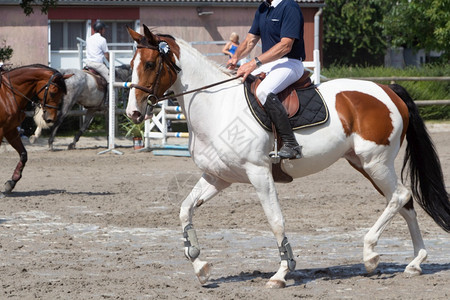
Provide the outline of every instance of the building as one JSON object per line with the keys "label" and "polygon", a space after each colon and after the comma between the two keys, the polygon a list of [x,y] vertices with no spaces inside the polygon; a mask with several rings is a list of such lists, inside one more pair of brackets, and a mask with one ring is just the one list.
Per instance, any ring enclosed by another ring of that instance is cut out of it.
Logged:
{"label": "building", "polygon": [[[122,44],[132,42],[126,30],[126,25],[138,31],[143,23],[156,32],[170,34],[190,42],[202,42],[195,45],[203,54],[218,54],[210,58],[224,64],[228,59],[223,55],[219,55],[223,41],[227,41],[231,32],[237,32],[243,39],[250,27],[256,7],[261,3],[257,0],[117,0],[113,1],[103,0],[59,0],[56,8],[51,8],[47,15],[41,13],[37,6],[33,15],[26,16],[19,4],[21,0],[1,0],[0,5],[0,46],[9,45],[15,50],[11,62],[15,66],[36,63],[46,64],[58,68],[79,67],[79,42],[91,34],[91,26],[98,18],[108,25],[107,36],[110,50],[114,50],[124,53],[125,60],[130,60],[131,46]],[[307,61],[313,61],[314,44],[321,50],[321,41],[318,37],[314,42],[314,17],[324,5],[325,0],[296,0],[302,9],[305,20],[305,41]]]}

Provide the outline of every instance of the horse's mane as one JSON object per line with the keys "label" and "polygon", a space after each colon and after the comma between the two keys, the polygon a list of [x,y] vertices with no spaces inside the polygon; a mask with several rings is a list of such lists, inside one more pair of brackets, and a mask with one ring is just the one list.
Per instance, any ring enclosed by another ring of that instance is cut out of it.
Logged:
{"label": "horse's mane", "polygon": [[30,65],[26,65],[17,67],[12,69],[6,72],[10,72],[27,68],[38,68],[48,70],[57,75],[54,79],[54,83],[56,83],[63,91],[65,95],[67,92],[67,87],[63,78],[63,76],[60,72],[60,71],[54,68],[41,64],[32,64]]}
{"label": "horse's mane", "polygon": [[17,67],[10,70],[10,71],[21,70],[19,69],[30,68],[40,68],[49,70],[53,72],[54,73],[59,72],[59,71],[51,67],[41,64],[33,64],[29,65],[26,65]]}
{"label": "horse's mane", "polygon": [[162,37],[169,38],[173,40],[176,40],[176,38],[169,34],[156,34],[157,36]]}
{"label": "horse's mane", "polygon": [[209,65],[212,68],[214,68],[223,73],[229,76],[233,76],[232,71],[231,71],[224,66],[216,62],[209,59],[203,54],[189,43],[182,39],[178,38],[176,40],[179,45],[182,44],[183,45],[183,49],[190,51],[193,55],[200,57],[204,60],[204,63]]}

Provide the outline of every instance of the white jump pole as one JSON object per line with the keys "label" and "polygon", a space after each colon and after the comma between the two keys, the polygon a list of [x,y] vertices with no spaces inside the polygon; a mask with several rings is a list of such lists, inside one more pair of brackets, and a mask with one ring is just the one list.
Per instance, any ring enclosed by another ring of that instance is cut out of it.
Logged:
{"label": "white jump pole", "polygon": [[109,91],[109,122],[108,145],[108,149],[104,151],[99,152],[98,154],[102,154],[110,151],[121,156],[123,153],[119,151],[114,149],[115,147],[115,105],[116,107],[115,98],[115,90],[114,86],[115,74],[115,52],[111,50],[110,54],[109,77],[109,85],[108,83]]}

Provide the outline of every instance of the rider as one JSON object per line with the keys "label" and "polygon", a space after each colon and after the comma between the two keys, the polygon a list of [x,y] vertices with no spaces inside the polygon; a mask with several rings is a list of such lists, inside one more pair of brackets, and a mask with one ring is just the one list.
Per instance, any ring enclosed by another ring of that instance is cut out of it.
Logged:
{"label": "rider", "polygon": [[235,53],[228,62],[229,68],[234,69],[241,58],[248,55],[260,39],[262,43],[262,54],[249,62],[241,65],[237,71],[238,76],[242,75],[244,81],[250,73],[254,75],[262,72],[266,73],[266,77],[257,88],[256,93],[267,113],[274,124],[283,142],[283,146],[278,153],[281,158],[302,158],[301,146],[297,143],[285,110],[278,98],[277,94],[299,79],[303,75],[304,69],[302,61],[305,57],[305,52],[303,36],[304,24],[303,16],[299,6],[294,0],[266,0],[257,9],[252,25],[245,39],[239,46]]}
{"label": "rider", "polygon": [[98,20],[94,25],[94,34],[87,38],[86,43],[86,66],[94,69],[103,77],[109,82],[109,70],[103,62],[103,58],[109,61],[109,54],[106,40],[104,37],[106,30],[106,25]]}

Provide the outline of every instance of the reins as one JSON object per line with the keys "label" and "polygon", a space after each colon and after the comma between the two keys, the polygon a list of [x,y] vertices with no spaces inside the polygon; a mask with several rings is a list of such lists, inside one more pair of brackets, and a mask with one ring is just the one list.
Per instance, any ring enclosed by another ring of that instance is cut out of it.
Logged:
{"label": "reins", "polygon": [[197,92],[206,89],[232,81],[237,79],[241,77],[242,76],[236,76],[231,78],[211,84],[198,88],[188,91],[184,92],[174,95],[172,94],[161,98],[157,98],[153,93],[153,89],[151,89],[135,84],[132,83],[129,85],[124,86],[130,88],[135,88],[141,90],[150,94],[147,98],[148,102],[148,105],[153,106],[155,106],[158,102],[172,98],[174,98],[182,96],[188,94]]}

